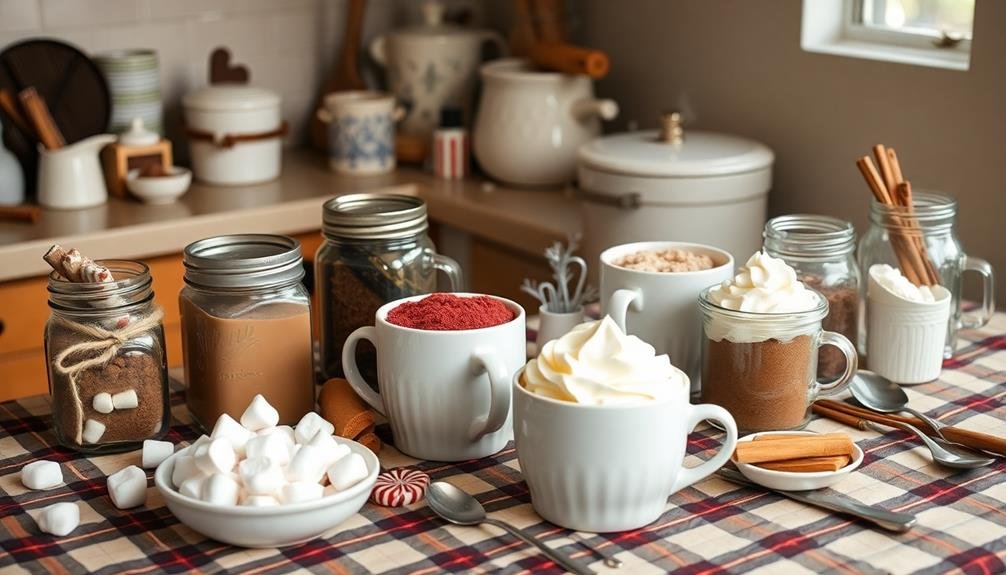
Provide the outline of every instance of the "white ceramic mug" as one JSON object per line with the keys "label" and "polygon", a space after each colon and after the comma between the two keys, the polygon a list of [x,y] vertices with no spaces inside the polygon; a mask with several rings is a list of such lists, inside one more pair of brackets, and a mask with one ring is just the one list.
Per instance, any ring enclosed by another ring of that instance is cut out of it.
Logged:
{"label": "white ceramic mug", "polygon": [[536,342],[537,352],[540,353],[542,348],[547,342],[561,337],[573,329],[572,328],[584,322],[584,311],[582,307],[573,312],[561,313],[548,311],[546,305],[541,305],[538,310],[539,314],[539,323],[536,338]]}
{"label": "white ceramic mug", "polygon": [[330,168],[339,173],[350,175],[369,175],[391,172],[396,166],[394,145],[395,125],[405,111],[396,107],[394,98],[389,94],[372,91],[344,91],[330,94],[324,98],[324,107],[317,112],[318,118],[328,125],[328,151]]}
{"label": "white ceramic mug", "polygon": [[[706,288],[731,278],[734,273],[734,260],[730,253],[720,249],[700,244],[662,241],[651,241],[625,244],[609,248],[600,254],[600,285],[603,313],[611,316],[623,331],[653,345],[657,354],[668,354],[672,363],[682,369],[690,378],[693,395],[700,389],[701,366],[701,323],[697,303],[699,294]],[[642,251],[676,249],[709,256],[716,266],[707,270],[687,272],[648,272],[618,267],[614,262],[625,256]]]}
{"label": "white ceramic mug", "polygon": [[[655,521],[664,511],[670,495],[707,477],[727,462],[736,445],[737,433],[733,418],[723,408],[709,404],[693,405],[689,404],[687,378],[680,391],[661,400],[627,405],[585,405],[547,398],[527,391],[520,382],[522,369],[513,378],[515,442],[522,474],[528,485],[533,507],[542,518],[568,529],[591,532],[610,532],[636,529]],[[704,419],[713,420],[727,431],[723,444],[712,458],[695,467],[684,467],[683,462],[689,433]]]}
{"label": "white ceramic mug", "polygon": [[[346,378],[358,395],[389,420],[397,449],[420,460],[459,461],[484,457],[500,451],[512,437],[510,380],[526,359],[525,313],[519,305],[509,300],[493,296],[515,312],[515,318],[508,323],[474,330],[440,331],[414,329],[389,323],[386,318],[391,310],[406,302],[421,300],[426,294],[389,302],[375,313],[375,325],[358,328],[347,339],[342,350],[342,364]],[[380,393],[373,391],[361,375],[356,362],[355,347],[361,338],[372,342],[377,350],[378,381]],[[455,293],[461,297],[472,297],[479,294]]]}

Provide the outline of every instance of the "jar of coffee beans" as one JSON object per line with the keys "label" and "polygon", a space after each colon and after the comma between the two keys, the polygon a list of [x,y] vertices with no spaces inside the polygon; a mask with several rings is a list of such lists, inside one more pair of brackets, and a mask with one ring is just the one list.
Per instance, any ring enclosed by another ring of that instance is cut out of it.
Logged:
{"label": "jar of coffee beans", "polygon": [[60,444],[82,452],[95,453],[131,450],[140,446],[143,440],[163,436],[169,425],[168,380],[162,322],[163,312],[153,304],[152,280],[147,265],[134,261],[106,260],[93,263],[103,271],[102,280],[74,277],[73,281],[54,271],[47,279],[51,314],[45,330],[45,344],[49,386],[52,402],[53,429]]}
{"label": "jar of coffee beans", "polygon": [[[428,225],[425,201],[417,197],[393,194],[352,194],[331,199],[324,204],[323,233],[325,240],[315,257],[316,289],[320,310],[322,375],[326,378],[342,377],[341,352],[346,338],[359,327],[373,325],[375,313],[383,304],[402,298],[437,291],[437,270],[446,274],[452,291],[463,289],[461,271],[456,261],[437,253],[427,233]],[[357,349],[357,365],[367,381],[376,381],[376,353],[372,346],[360,344]]]}

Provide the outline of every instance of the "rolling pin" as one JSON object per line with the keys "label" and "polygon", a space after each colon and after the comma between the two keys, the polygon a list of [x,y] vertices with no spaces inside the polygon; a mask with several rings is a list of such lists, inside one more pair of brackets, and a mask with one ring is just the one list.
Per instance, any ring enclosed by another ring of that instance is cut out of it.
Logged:
{"label": "rolling pin", "polygon": [[530,56],[533,63],[540,68],[548,70],[570,74],[583,74],[595,79],[603,78],[608,72],[610,67],[608,57],[603,51],[590,49],[566,43],[537,42],[531,47]]}

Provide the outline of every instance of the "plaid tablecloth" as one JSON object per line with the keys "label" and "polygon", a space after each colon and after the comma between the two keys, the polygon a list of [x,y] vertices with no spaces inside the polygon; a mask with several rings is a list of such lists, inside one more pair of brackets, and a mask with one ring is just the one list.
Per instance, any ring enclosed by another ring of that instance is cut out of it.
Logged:
{"label": "plaid tablecloth", "polygon": [[[1006,571],[1006,460],[971,472],[936,467],[916,441],[898,430],[882,435],[850,429],[828,420],[815,419],[810,430],[849,432],[866,453],[862,466],[834,489],[865,503],[917,514],[919,525],[906,534],[893,534],[759,490],[745,488],[711,477],[670,497],[664,514],[655,523],[636,531],[602,535],[577,535],[541,520],[533,511],[512,444],[494,457],[456,464],[415,461],[386,446],[379,455],[384,467],[415,465],[436,480],[447,480],[476,495],[492,516],[514,524],[600,573],[640,574],[673,571],[680,573],[941,573],[946,572],[989,573]],[[557,573],[561,571],[540,554],[495,527],[448,527],[421,502],[407,508],[392,509],[369,504],[329,535],[296,547],[258,550],[236,548],[210,540],[181,524],[165,507],[150,472],[146,506],[124,511],[114,508],[105,490],[106,476],[128,464],[139,464],[139,452],[87,458],[55,446],[49,427],[49,403],[46,397],[0,403],[0,572],[91,573],[201,572],[284,573],[303,570],[321,573]],[[913,406],[945,421],[996,434],[1006,434],[1006,351],[1006,315],[998,315],[985,330],[966,332],[960,353],[947,364],[939,381],[907,389]],[[58,501],[78,501],[82,524],[66,538],[40,533],[33,519],[41,508]],[[67,485],[48,491],[27,491],[18,480],[21,467],[40,458],[61,462]],[[182,444],[197,438],[179,388],[171,396],[174,418],[168,440]],[[691,435],[688,450],[691,465],[716,450],[718,434],[707,428]],[[587,546],[625,561],[620,571],[607,568]]]}

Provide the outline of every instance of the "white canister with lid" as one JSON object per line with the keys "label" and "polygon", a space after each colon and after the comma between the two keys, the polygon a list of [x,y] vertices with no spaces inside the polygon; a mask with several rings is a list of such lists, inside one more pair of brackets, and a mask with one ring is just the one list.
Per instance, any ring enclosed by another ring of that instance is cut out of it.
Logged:
{"label": "white canister with lid", "polygon": [[619,244],[642,241],[676,241],[706,244],[726,250],[740,263],[761,247],[761,234],[765,222],[774,156],[769,148],[753,140],[721,133],[694,131],[682,132],[678,114],[667,114],[660,131],[637,131],[595,139],[579,148],[577,170],[585,255],[595,262],[603,250]]}
{"label": "white canister with lid", "polygon": [[193,173],[198,180],[211,184],[233,185],[259,183],[276,179],[280,174],[283,137],[287,128],[280,115],[280,96],[266,89],[240,85],[212,85],[191,92],[183,98],[186,128],[189,137]]}

